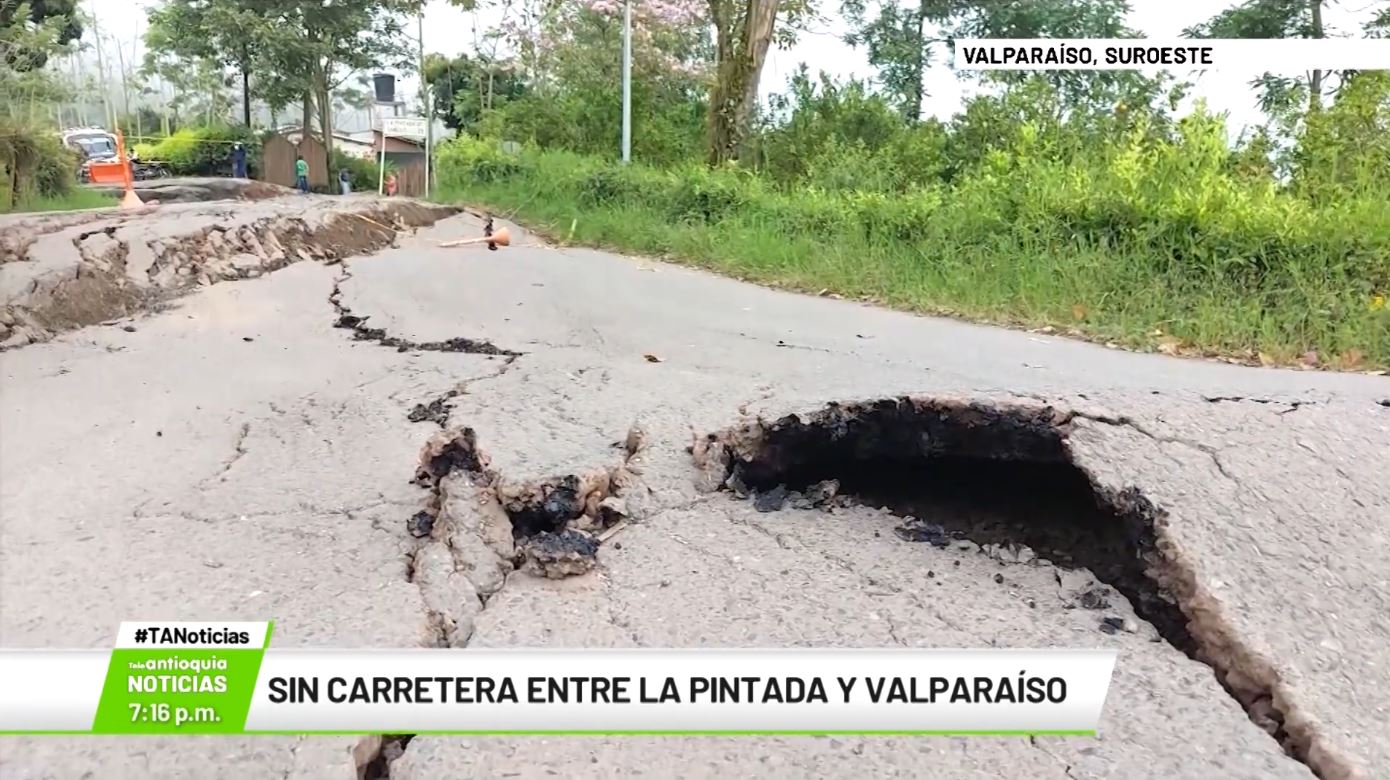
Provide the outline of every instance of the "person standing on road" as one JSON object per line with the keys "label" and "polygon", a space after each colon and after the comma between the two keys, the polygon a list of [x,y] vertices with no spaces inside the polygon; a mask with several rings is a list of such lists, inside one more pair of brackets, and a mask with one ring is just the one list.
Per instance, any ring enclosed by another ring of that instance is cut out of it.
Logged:
{"label": "person standing on road", "polygon": [[309,194],[308,170],[308,166],[302,155],[298,155],[295,163],[296,181],[296,186],[303,194]]}
{"label": "person standing on road", "polygon": [[232,153],[233,169],[233,177],[243,179],[247,178],[247,166],[246,151],[244,147],[241,143],[236,143]]}

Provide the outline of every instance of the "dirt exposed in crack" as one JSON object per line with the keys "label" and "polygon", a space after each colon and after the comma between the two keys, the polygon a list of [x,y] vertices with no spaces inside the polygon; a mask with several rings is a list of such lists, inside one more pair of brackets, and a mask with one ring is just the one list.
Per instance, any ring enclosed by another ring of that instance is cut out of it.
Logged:
{"label": "dirt exposed in crack", "polygon": [[447,403],[459,394],[457,390],[452,390],[428,403],[417,403],[407,415],[408,420],[415,423],[422,422],[432,422],[442,428],[447,427],[451,406]]}
{"label": "dirt exposed in crack", "polygon": [[334,322],[334,327],[353,331],[353,340],[374,342],[381,346],[395,349],[399,352],[420,351],[450,352],[502,356],[513,360],[525,353],[500,348],[488,341],[461,337],[455,337],[441,341],[417,342],[389,335],[385,329],[370,327],[366,324],[370,316],[354,314],[350,308],[342,302],[342,283],[352,278],[352,274],[344,262],[342,272],[335,281],[328,300],[338,315]]}
{"label": "dirt exposed in crack", "polygon": [[[1115,490],[1096,485],[1073,461],[1068,442],[1073,416],[1045,407],[1012,407],[900,398],[853,404],[831,404],[819,412],[741,426],[697,440],[691,450],[703,473],[703,487],[726,489],[756,501],[760,511],[774,511],[790,501],[805,506],[851,502],[886,508],[905,519],[896,531],[903,540],[944,547],[955,543],[1029,550],[1063,569],[1085,569],[1128,599],[1138,617],[1152,624],[1162,639],[1191,658],[1211,666],[1225,689],[1288,754],[1325,778],[1346,776],[1340,761],[1320,746],[1309,724],[1288,718],[1290,706],[1270,665],[1252,653],[1201,597],[1194,573],[1165,540],[1166,514],[1134,487]],[[1105,605],[1097,594],[1082,594],[1080,606],[1098,609]],[[1117,630],[1117,620],[1111,617],[1099,627]]]}
{"label": "dirt exposed in crack", "polygon": [[393,763],[402,756],[409,743],[417,735],[409,734],[390,734],[370,737],[375,741],[375,750],[366,751],[365,762],[358,765],[358,780],[389,780]]}
{"label": "dirt exposed in crack", "polygon": [[479,340],[462,337],[456,337],[441,341],[425,342],[417,342],[388,335],[385,329],[368,327],[365,323],[370,317],[343,314],[334,322],[334,327],[353,330],[355,340],[366,341],[374,341],[384,347],[395,348],[398,352],[421,351],[453,352],[514,357],[520,356],[522,353],[500,348],[485,340]]}
{"label": "dirt exposed in crack", "polygon": [[162,302],[196,288],[225,281],[251,279],[301,261],[332,262],[394,245],[400,231],[433,223],[459,212],[455,208],[403,200],[391,203],[313,210],[294,216],[279,214],[250,219],[231,210],[224,214],[189,212],[192,227],[177,233],[169,225],[176,218],[158,211],[136,217],[112,213],[87,214],[75,222],[59,217],[17,225],[16,236],[0,239],[0,254],[5,262],[25,263],[37,242],[53,233],[70,238],[73,251],[48,243],[41,258],[49,263],[16,271],[29,284],[20,292],[8,296],[0,306],[0,351],[45,341],[58,333],[155,308]]}

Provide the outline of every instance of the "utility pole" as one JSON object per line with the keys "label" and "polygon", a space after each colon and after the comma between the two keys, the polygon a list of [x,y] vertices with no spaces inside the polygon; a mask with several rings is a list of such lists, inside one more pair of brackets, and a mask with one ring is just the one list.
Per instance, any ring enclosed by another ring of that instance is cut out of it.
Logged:
{"label": "utility pole", "polygon": [[425,80],[425,52],[423,42],[423,7],[418,16],[417,40],[419,47],[419,72],[422,108],[426,121],[425,150],[425,197],[428,198],[430,194],[432,173],[431,163],[432,145],[432,132],[433,118],[430,99],[431,93]]}
{"label": "utility pole", "polygon": [[623,48],[622,53],[622,133],[621,156],[623,164],[629,163],[631,154],[631,8],[632,0],[624,0]]}
{"label": "utility pole", "polygon": [[129,91],[123,50],[120,41],[113,39],[116,46],[116,51],[118,58],[118,64],[120,68],[122,93],[123,111],[128,118],[131,112]]}
{"label": "utility pole", "polygon": [[105,121],[108,126],[108,130],[114,127],[115,118],[110,102],[106,68],[101,43],[101,33],[94,15],[92,19],[100,79],[100,91],[105,113]]}

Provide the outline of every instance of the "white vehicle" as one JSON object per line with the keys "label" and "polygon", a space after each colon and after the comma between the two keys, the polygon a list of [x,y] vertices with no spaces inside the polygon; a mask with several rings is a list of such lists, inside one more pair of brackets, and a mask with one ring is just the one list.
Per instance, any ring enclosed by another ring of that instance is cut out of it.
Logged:
{"label": "white vehicle", "polygon": [[98,127],[89,127],[85,128],[72,128],[62,132],[62,143],[77,154],[80,162],[79,178],[85,182],[88,177],[88,164],[92,162],[114,161],[118,158],[117,141],[114,135]]}

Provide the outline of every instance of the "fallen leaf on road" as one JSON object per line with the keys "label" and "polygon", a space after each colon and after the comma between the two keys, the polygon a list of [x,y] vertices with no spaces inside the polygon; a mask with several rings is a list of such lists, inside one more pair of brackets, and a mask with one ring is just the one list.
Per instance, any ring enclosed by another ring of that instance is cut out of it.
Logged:
{"label": "fallen leaf on road", "polygon": [[644,359],[648,362],[654,363],[658,363],[663,362],[663,359],[653,354],[648,353],[643,355]]}

